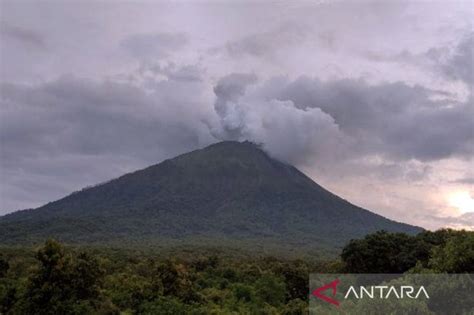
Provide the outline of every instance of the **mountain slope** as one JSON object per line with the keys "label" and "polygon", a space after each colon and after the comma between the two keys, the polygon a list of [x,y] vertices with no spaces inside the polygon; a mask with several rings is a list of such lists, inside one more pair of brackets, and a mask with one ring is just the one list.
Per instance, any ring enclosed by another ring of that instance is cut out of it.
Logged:
{"label": "mountain slope", "polygon": [[420,232],[420,228],[392,221],[351,204],[324,189],[295,168],[273,159],[255,145],[248,142],[229,142],[220,143],[167,160],[159,164],[123,176],[106,183],[80,191],[36,209],[20,211],[0,217],[0,244],[23,243],[33,243],[51,237],[73,243],[150,242],[168,239],[180,240],[189,238],[247,240],[262,240],[299,246],[338,246],[349,240],[380,229],[411,233]]}

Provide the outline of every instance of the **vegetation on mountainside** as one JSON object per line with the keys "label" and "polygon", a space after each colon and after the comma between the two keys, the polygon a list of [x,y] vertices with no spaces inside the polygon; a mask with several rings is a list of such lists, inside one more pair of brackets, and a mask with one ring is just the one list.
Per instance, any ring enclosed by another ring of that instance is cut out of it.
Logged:
{"label": "vegetation on mountainside", "polygon": [[415,236],[395,233],[379,232],[351,242],[344,247],[340,257],[321,261],[262,256],[256,252],[251,256],[222,250],[209,253],[195,251],[177,252],[162,255],[139,249],[134,251],[65,246],[53,240],[49,240],[40,248],[35,251],[25,247],[2,247],[0,258],[0,314],[232,314],[306,314],[308,306],[308,282],[310,273],[367,273],[420,272],[426,273],[451,272],[474,272],[474,232],[446,230],[441,230],[434,232],[422,232]]}
{"label": "vegetation on mountainside", "polygon": [[206,244],[218,245],[221,239],[237,241],[259,242],[267,246],[275,242],[280,247],[285,245],[304,250],[341,247],[352,238],[358,238],[381,229],[393,232],[418,233],[423,229],[393,221],[356,206],[329,192],[292,166],[275,160],[254,144],[226,141],[167,160],[161,163],[120,177],[109,182],[80,191],[36,209],[20,211],[0,217],[0,244],[38,244],[50,237],[71,244],[106,244],[119,243],[160,245],[164,239],[168,242],[186,240],[192,242],[197,238],[206,238]]}

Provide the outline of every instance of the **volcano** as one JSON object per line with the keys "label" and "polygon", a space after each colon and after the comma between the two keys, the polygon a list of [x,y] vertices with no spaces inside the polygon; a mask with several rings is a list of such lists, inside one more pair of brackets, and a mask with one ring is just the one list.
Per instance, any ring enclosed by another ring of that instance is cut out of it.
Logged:
{"label": "volcano", "polygon": [[38,208],[19,211],[0,217],[0,244],[29,244],[41,242],[50,237],[72,244],[119,244],[130,243],[134,244],[175,241],[221,242],[244,241],[293,247],[341,246],[349,240],[380,230],[394,232],[417,233],[421,228],[393,221],[352,204],[325,189],[294,167],[273,158],[255,144],[248,142],[225,141],[166,160],[153,166],[127,174],[103,184],[87,188]]}

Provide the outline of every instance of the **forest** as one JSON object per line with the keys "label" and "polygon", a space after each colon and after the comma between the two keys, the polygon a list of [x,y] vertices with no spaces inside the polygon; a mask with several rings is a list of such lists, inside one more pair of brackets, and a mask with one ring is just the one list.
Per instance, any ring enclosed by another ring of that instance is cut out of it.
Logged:
{"label": "forest", "polygon": [[442,229],[434,232],[424,231],[416,235],[380,231],[349,242],[337,256],[311,259],[281,255],[269,256],[256,253],[251,255],[219,248],[210,248],[206,250],[185,250],[160,253],[146,248],[127,249],[69,245],[50,239],[37,247],[0,246],[0,314],[225,314],[304,314],[308,313],[309,273],[474,273],[474,232],[459,230]]}

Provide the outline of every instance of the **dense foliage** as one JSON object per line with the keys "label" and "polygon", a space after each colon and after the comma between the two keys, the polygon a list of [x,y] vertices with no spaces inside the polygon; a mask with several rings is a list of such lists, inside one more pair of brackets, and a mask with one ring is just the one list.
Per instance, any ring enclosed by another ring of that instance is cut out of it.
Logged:
{"label": "dense foliage", "polygon": [[362,239],[350,241],[348,245],[344,247],[341,256],[345,266],[345,272],[354,273],[403,273],[413,268],[417,271],[447,272],[451,273],[474,272],[474,232],[443,229],[435,232],[425,231],[414,236],[401,233],[389,233],[381,231],[368,235]]}
{"label": "dense foliage", "polygon": [[27,249],[19,248],[5,249],[0,262],[2,269],[2,277],[0,281],[0,314],[117,314],[121,312],[128,314],[302,314],[307,307],[308,275],[310,271],[337,270],[338,266],[328,262],[322,263],[295,260],[279,259],[271,257],[257,258],[224,254],[219,256],[211,254],[203,255],[174,254],[172,258],[145,254],[95,249],[79,249],[66,247],[53,240],[49,240],[32,257]]}
{"label": "dense foliage", "polygon": [[65,246],[53,240],[49,240],[40,248],[35,251],[24,247],[5,247],[0,250],[0,314],[232,314],[306,314],[308,305],[308,281],[310,273],[368,272],[374,273],[411,272],[474,272],[474,232],[442,230],[436,232],[424,232],[414,236],[394,233],[378,232],[350,242],[343,250],[340,259],[335,258],[322,261],[254,255],[250,256],[224,250],[172,252],[166,255],[139,249],[132,251],[120,249]]}

